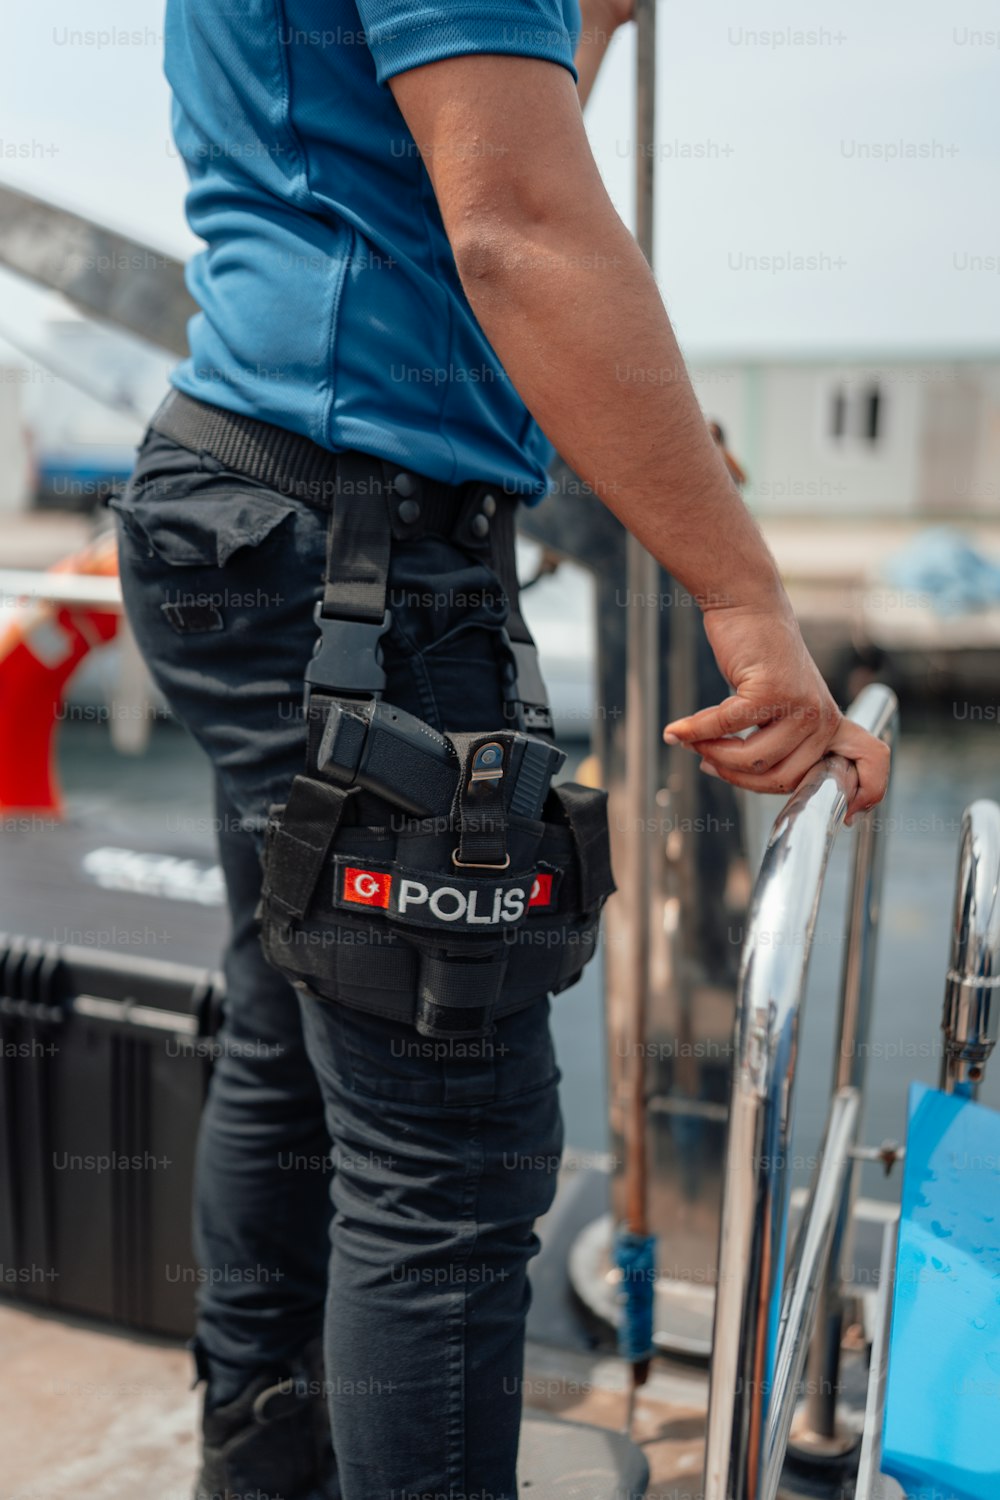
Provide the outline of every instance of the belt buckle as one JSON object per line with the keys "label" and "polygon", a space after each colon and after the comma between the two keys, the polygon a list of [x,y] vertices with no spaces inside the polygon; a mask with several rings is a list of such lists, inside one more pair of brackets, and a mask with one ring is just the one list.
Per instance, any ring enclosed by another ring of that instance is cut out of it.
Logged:
{"label": "belt buckle", "polygon": [[502,627],[500,631],[501,644],[508,654],[509,670],[505,690],[505,704],[508,714],[523,732],[552,733],[553,723],[546,687],[540,671],[537,649],[532,642],[512,641],[506,628]]}

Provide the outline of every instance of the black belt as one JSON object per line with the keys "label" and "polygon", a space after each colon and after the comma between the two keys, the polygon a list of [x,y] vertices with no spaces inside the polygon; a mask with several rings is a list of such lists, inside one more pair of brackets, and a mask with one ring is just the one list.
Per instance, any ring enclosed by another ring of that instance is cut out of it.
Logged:
{"label": "black belt", "polygon": [[193,451],[210,454],[228,469],[263,482],[279,492],[327,506],[333,499],[337,470],[337,455],[300,435],[274,425],[196,400],[178,391],[171,390],[151,419],[150,427]]}
{"label": "black belt", "polygon": [[384,485],[397,497],[397,525],[393,527],[401,537],[429,531],[448,536],[453,535],[461,512],[482,499],[488,516],[516,507],[518,497],[505,493],[502,488],[478,480],[455,486],[420,475],[396,463],[360,453],[335,453],[301,435],[267,422],[219,408],[172,389],[151,418],[150,428],[193,451],[210,455],[227,469],[263,483],[280,493],[328,509],[336,496],[338,475],[349,462],[358,473],[359,498],[364,498],[365,470],[370,476],[367,494]]}

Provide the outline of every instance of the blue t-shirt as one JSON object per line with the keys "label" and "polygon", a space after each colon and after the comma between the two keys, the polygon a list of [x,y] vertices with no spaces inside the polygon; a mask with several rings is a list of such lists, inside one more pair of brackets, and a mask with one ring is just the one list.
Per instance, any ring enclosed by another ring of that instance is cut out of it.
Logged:
{"label": "blue t-shirt", "polygon": [[174,371],[173,384],[193,397],[294,430],[331,450],[354,448],[397,462],[444,482],[482,479],[526,496],[544,494],[550,450],[477,324],[461,286],[428,174],[386,82],[394,75],[448,56],[476,53],[514,54],[550,60],[571,70],[580,20],[578,0],[167,0],[165,66],[174,95],[173,134],[189,174],[187,221],[207,245],[188,265],[188,285],[201,310],[189,324],[190,357]]}

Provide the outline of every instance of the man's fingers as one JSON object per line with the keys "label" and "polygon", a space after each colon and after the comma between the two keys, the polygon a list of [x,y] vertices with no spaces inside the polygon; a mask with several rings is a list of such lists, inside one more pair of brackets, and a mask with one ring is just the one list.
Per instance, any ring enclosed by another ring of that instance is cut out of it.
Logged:
{"label": "man's fingers", "polygon": [[766,721],[769,716],[745,699],[734,694],[718,705],[704,709],[690,716],[676,720],[666,726],[664,736],[665,742],[689,745],[702,740],[715,740]]}
{"label": "man's fingers", "polygon": [[[846,815],[850,819],[866,811],[884,798],[888,782],[890,755],[889,748],[856,724],[840,716],[829,694],[805,705],[775,702],[769,708],[735,693],[721,703],[668,724],[663,735],[668,744],[682,744],[701,756],[703,769],[710,770],[732,784],[759,793],[788,794],[826,753],[834,752],[855,764],[858,783]],[[741,737],[741,732],[750,729],[756,732]]]}
{"label": "man's fingers", "polygon": [[794,791],[822,757],[810,745],[805,745],[768,770],[758,773],[714,767],[710,761],[702,764],[713,774],[733,785],[758,794],[787,795]]}
{"label": "man's fingers", "polygon": [[788,757],[803,740],[802,725],[791,719],[782,719],[774,722],[744,738],[724,738],[694,742],[690,747],[713,766],[757,775],[772,768]]}
{"label": "man's fingers", "polygon": [[829,747],[831,751],[843,756],[855,764],[858,776],[858,788],[847,811],[847,817],[852,818],[874,806],[884,798],[888,784],[891,756],[888,746],[848,719],[843,719]]}
{"label": "man's fingers", "polygon": [[[829,744],[817,752],[815,742],[806,742],[784,759],[760,772],[728,766],[718,759],[717,749],[703,759],[703,768],[731,784],[752,792],[788,795],[796,788],[827,752],[839,754],[852,763],[857,773],[857,784],[846,814],[848,820],[876,805],[884,797],[888,782],[890,759],[888,747],[845,718]],[[750,745],[757,736],[750,736],[749,740],[740,744]]]}

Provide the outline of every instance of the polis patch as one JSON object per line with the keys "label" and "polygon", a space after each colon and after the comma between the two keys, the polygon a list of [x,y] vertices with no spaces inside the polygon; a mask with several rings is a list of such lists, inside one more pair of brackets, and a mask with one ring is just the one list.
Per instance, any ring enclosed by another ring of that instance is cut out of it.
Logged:
{"label": "polis patch", "polygon": [[401,923],[444,930],[488,933],[509,930],[523,919],[530,910],[549,910],[554,897],[555,872],[548,871],[511,877],[484,875],[474,879],[395,866],[353,863],[338,856],[335,895],[336,906],[349,910],[361,908],[378,909]]}

